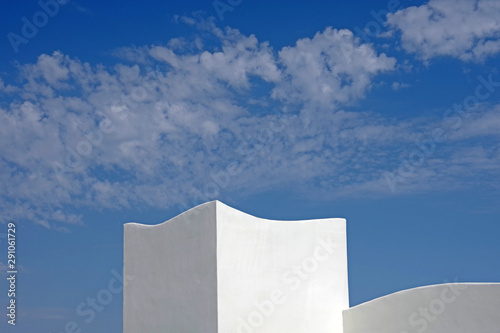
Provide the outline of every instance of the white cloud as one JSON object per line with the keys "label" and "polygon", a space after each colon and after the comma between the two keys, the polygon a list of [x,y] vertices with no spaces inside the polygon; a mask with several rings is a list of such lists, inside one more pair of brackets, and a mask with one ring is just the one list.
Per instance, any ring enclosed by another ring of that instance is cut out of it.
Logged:
{"label": "white cloud", "polygon": [[409,84],[402,82],[404,83],[397,82],[393,82],[391,86],[392,89],[396,91],[404,88],[409,88],[410,86]]}
{"label": "white cloud", "polygon": [[477,137],[497,137],[500,132],[500,104],[477,113],[470,113],[467,118],[464,119],[462,124],[460,130],[450,135],[450,139],[457,140],[464,140]]}
{"label": "white cloud", "polygon": [[[94,66],[58,52],[40,56],[36,64],[22,65],[20,73],[22,81],[0,110],[0,183],[2,187],[0,207],[6,219],[27,220],[55,230],[68,231],[67,226],[81,223],[83,217],[78,214],[81,208],[170,207],[180,204],[192,205],[206,200],[297,184],[315,192],[330,195],[388,191],[380,172],[398,165],[401,154],[412,149],[414,140],[424,135],[422,119],[397,122],[372,113],[343,111],[342,107],[364,96],[377,73],[393,69],[395,60],[377,52],[369,45],[363,44],[348,31],[328,28],[311,39],[300,39],[295,46],[275,52],[268,43],[259,42],[255,36],[246,36],[233,29],[220,30],[208,21],[200,25],[215,41],[208,50],[202,48],[203,43],[178,42],[119,50],[132,64],[117,64],[110,68],[100,65]],[[441,171],[431,166],[422,173],[422,182]],[[436,153],[435,159],[445,158]]]}
{"label": "white cloud", "polygon": [[6,86],[5,84],[1,78],[0,79],[0,94],[1,92],[6,93],[12,93],[18,91],[17,87],[7,84]]}
{"label": "white cloud", "polygon": [[465,61],[480,61],[499,52],[500,48],[500,3],[496,0],[431,0],[427,4],[405,8],[387,16],[387,21],[390,26],[401,31],[401,38],[404,49],[408,52],[416,53],[424,60],[439,56],[449,56],[458,58]]}
{"label": "white cloud", "polygon": [[68,63],[70,62],[69,57],[65,57],[59,52],[53,52],[55,53],[51,56],[44,54],[39,56],[37,64],[34,66],[24,66],[24,70],[27,72],[30,72],[30,76],[35,79],[39,78],[43,78],[50,86],[55,87],[59,87],[60,81],[68,80],[69,74]]}
{"label": "white cloud", "polygon": [[148,64],[147,55],[144,51],[144,48],[130,47],[123,47],[121,48],[115,49],[111,54],[116,57],[140,64]]}
{"label": "white cloud", "polygon": [[339,30],[328,27],[322,32],[318,32],[312,39],[306,38],[297,41],[296,46],[283,48],[279,53],[279,57],[285,68],[285,73],[288,77],[288,81],[275,88],[272,95],[276,98],[294,102],[298,101],[325,107],[349,103],[363,97],[366,90],[370,88],[371,78],[376,74],[394,69],[396,60],[383,54],[378,55],[369,44],[361,44],[359,39],[355,38],[352,32],[345,29]]}

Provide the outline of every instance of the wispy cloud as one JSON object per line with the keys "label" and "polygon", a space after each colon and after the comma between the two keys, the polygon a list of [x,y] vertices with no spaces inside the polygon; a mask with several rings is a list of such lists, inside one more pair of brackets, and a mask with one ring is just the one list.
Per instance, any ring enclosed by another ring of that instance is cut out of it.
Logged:
{"label": "wispy cloud", "polygon": [[409,84],[402,82],[404,83],[397,82],[393,82],[391,85],[391,87],[392,89],[397,91],[398,90],[406,88],[409,88],[410,86]]}
{"label": "wispy cloud", "polygon": [[[56,230],[67,230],[67,225],[82,223],[82,216],[77,213],[79,207],[114,208],[137,206],[166,207],[213,199],[225,194],[247,193],[294,184],[306,191],[330,195],[355,195],[390,192],[381,174],[396,167],[402,156],[414,148],[416,140],[423,139],[431,128],[441,126],[440,119],[411,119],[398,121],[371,112],[351,111],[347,108],[363,97],[377,79],[379,73],[395,70],[395,59],[376,52],[370,44],[364,44],[349,31],[328,28],[309,39],[299,39],[295,45],[275,51],[270,44],[230,28],[220,29],[210,21],[194,21],[194,25],[204,32],[191,40],[173,39],[168,44],[125,48],[115,51],[125,60],[110,68],[87,63],[59,52],[41,55],[36,63],[22,65],[19,73],[22,83],[9,89],[0,110],[0,158],[2,193],[1,207],[7,218],[31,221]],[[406,189],[456,184],[459,173],[482,168],[455,158],[449,145],[457,144],[459,138],[472,139],[485,133],[474,132],[475,125],[467,125],[448,138],[416,176],[401,186]],[[462,157],[475,156],[485,159],[483,167],[498,160],[498,147],[464,146]],[[493,136],[498,136],[489,118],[493,109],[485,107],[469,120],[484,124]],[[448,162],[457,164],[444,170],[441,165]]]}
{"label": "wispy cloud", "polygon": [[408,52],[415,53],[425,61],[437,56],[450,56],[466,61],[481,61],[500,52],[500,3],[495,0],[479,0],[475,1],[467,0],[432,0],[423,5],[409,7],[387,15],[387,22],[391,27],[400,31],[403,48]]}

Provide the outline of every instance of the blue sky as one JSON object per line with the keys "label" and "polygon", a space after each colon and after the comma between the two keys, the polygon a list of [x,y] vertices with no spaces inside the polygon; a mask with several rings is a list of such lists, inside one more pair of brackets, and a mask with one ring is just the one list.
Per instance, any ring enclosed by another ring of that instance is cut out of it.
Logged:
{"label": "blue sky", "polygon": [[[224,1],[199,1],[182,2],[166,1],[70,1],[60,4],[44,0],[0,3],[0,154],[1,210],[0,233],[6,233],[8,220],[17,221],[19,274],[18,279],[18,326],[14,329],[1,320],[0,331],[61,333],[72,321],[84,332],[121,332],[122,296],[118,291],[93,317],[85,303],[115,282],[122,269],[123,224],[127,222],[160,223],[199,203],[216,199],[252,215],[272,219],[347,218],[351,306],[402,289],[448,281],[499,281],[500,185],[500,3],[494,0],[368,1]],[[0,236],[0,270],[5,273],[6,243]],[[0,305],[7,305],[5,278],[0,281]]]}

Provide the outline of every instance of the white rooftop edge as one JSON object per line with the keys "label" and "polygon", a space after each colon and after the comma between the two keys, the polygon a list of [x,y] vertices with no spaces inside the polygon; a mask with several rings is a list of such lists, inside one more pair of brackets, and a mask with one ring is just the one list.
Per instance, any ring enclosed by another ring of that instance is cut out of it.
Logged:
{"label": "white rooftop edge", "polygon": [[163,223],[154,226],[130,223],[124,226],[124,275],[127,282],[124,288],[124,333],[149,332],[197,332],[204,333],[227,332],[263,333],[292,332],[342,333],[342,311],[348,307],[346,232],[345,219],[335,218],[300,221],[278,221],[259,218],[241,212],[218,201],[212,201],[193,208]]}
{"label": "white rooftop edge", "polygon": [[335,218],[295,221],[279,221],[260,218],[241,212],[218,201],[212,201],[195,207],[165,222],[155,225],[128,223],[124,225],[124,333],[148,332],[199,333],[411,333],[485,333],[500,332],[500,283],[452,283],[419,287],[398,292],[349,308],[348,296],[346,235],[346,219]]}
{"label": "white rooftop edge", "polygon": [[500,326],[500,283],[446,283],[415,288],[401,291],[369,301],[349,309],[343,311],[344,325],[344,333],[359,333],[363,332],[378,333],[405,333],[416,332],[439,333],[478,333],[499,332]]}

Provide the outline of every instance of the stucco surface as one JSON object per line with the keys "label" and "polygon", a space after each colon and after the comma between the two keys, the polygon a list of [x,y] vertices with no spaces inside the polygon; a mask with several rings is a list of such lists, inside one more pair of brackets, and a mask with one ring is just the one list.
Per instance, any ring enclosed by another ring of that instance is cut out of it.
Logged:
{"label": "stucco surface", "polygon": [[415,332],[438,333],[485,333],[500,332],[500,283],[452,283],[450,284],[433,285],[406,290],[385,296],[359,305],[343,311],[344,333],[411,333]]}
{"label": "stucco surface", "polygon": [[217,256],[219,332],[272,333],[280,332],[315,333],[342,333],[342,310],[348,308],[346,233],[346,224],[344,219],[327,219],[300,221],[278,221],[262,219],[241,212],[217,202]]}
{"label": "stucco surface", "polygon": [[196,207],[162,224],[149,226],[133,223],[125,224],[124,253],[124,275],[128,281],[124,288],[124,333],[148,332],[203,333],[274,333],[278,332],[315,333],[342,333],[342,310],[348,308],[346,228],[344,219],[327,219],[303,221],[275,221],[258,218],[241,212],[219,202],[213,201]]}
{"label": "stucco surface", "polygon": [[196,207],[162,224],[152,226],[130,223],[125,225],[124,234],[124,278],[127,282],[124,287],[124,322],[123,333],[157,333],[174,332],[185,333],[198,332],[213,333],[217,332],[217,287],[216,264],[216,219],[215,204],[208,203]]}

